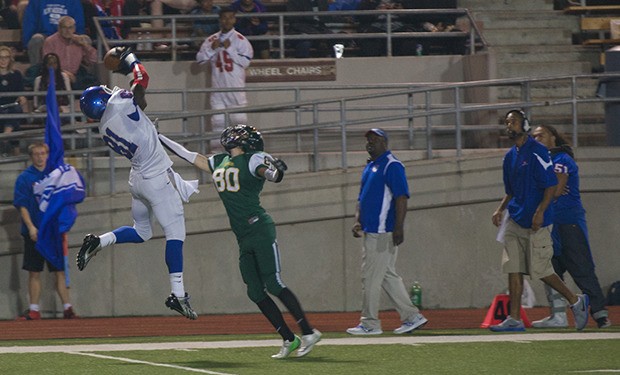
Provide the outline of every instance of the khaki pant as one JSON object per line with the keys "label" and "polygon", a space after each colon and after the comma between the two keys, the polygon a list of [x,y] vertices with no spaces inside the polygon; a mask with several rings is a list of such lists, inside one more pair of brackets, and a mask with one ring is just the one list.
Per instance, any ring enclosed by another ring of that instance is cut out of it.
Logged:
{"label": "khaki pant", "polygon": [[402,322],[413,319],[420,311],[412,304],[401,277],[396,273],[395,266],[397,258],[398,247],[393,245],[392,233],[364,233],[362,261],[362,294],[363,302],[361,316],[361,324],[368,329],[381,329],[381,323],[378,316],[382,288],[386,292],[400,316]]}

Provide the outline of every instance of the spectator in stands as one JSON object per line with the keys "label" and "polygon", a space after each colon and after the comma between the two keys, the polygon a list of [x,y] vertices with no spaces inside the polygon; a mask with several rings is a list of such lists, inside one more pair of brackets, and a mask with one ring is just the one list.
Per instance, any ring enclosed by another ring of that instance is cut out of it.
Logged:
{"label": "spectator in stands", "polygon": [[[0,16],[5,25],[9,29],[21,29],[21,18],[23,14],[23,10],[26,6],[19,8],[20,0],[4,0],[2,3],[2,9],[0,9]],[[25,1],[24,5],[28,4]],[[19,9],[22,9],[20,14]]]}
{"label": "spectator in stands", "polygon": [[361,0],[333,0],[329,2],[328,9],[330,11],[341,11],[358,10]]}
{"label": "spectator in stands", "polygon": [[[84,10],[85,26],[85,34],[89,36],[91,40],[95,40],[98,38],[97,31],[93,17],[123,16],[123,0],[81,0],[82,6]],[[103,32],[106,39],[121,39],[121,34],[123,31],[123,21],[119,20],[114,21],[99,21]]]}
{"label": "spectator in stands", "polygon": [[[288,17],[289,24],[286,33],[291,35],[302,34],[332,34],[332,32],[318,16],[312,16],[310,15],[303,17]],[[312,47],[316,49],[318,57],[332,56],[331,49],[326,40],[297,40],[289,43],[295,50],[295,58],[309,58]],[[306,12],[310,13],[328,10],[328,0],[288,0],[286,8],[287,12]]]}
{"label": "spectator in stands", "polygon": [[[55,76],[56,91],[68,91],[72,90],[69,76],[61,68],[60,58],[54,53],[48,53],[43,58],[43,62],[41,65],[40,75],[35,78],[34,85],[34,93],[44,94],[46,93],[49,85],[49,68],[53,69]],[[68,95],[57,95],[57,101],[60,113],[66,113],[70,112],[70,101]],[[35,95],[33,101],[35,112],[46,112],[46,99],[45,95]]]}
{"label": "spectator in stands", "polygon": [[28,49],[28,56],[31,64],[39,64],[41,61],[41,51],[45,38],[57,32],[59,19],[64,16],[70,16],[75,20],[77,34],[84,34],[85,30],[84,13],[80,0],[30,0],[25,10],[22,25],[22,39],[23,47]]}
{"label": "spectator in stands", "polygon": [[[219,31],[220,27],[218,18],[206,18],[206,17],[194,21],[192,25],[192,37],[198,37],[205,38]],[[219,15],[221,8],[218,6],[213,4],[213,0],[198,0],[198,6],[194,7],[190,12],[191,15]]]}
{"label": "spectator in stands", "polygon": [[[4,93],[24,91],[22,73],[18,70],[13,70],[14,55],[12,49],[6,46],[0,46],[0,92]],[[12,114],[26,112],[28,111],[28,102],[24,96],[4,96],[0,98],[0,114]],[[0,119],[0,131],[4,133],[10,133],[19,129],[20,119]],[[3,142],[1,152],[3,156],[10,154],[19,155],[19,140],[8,142],[8,145]]]}
{"label": "spectator in stands", "polygon": [[[196,0],[147,0],[147,2],[150,1],[150,14],[154,16],[166,14],[173,14],[188,13],[194,8],[196,4]],[[162,19],[152,20],[152,27],[164,27],[164,22]],[[169,7],[166,11],[165,7]]]}
{"label": "spectator in stands", "polygon": [[59,21],[58,31],[47,38],[43,45],[42,54],[47,55],[53,52],[62,61],[63,71],[69,76],[73,88],[82,90],[88,87],[99,84],[94,74],[94,68],[97,61],[97,51],[91,44],[92,42],[89,36],[75,34],[76,22],[71,16],[62,16]]}
{"label": "spectator in stands", "polygon": [[[359,26],[357,31],[361,33],[385,33],[388,31],[387,24],[387,15],[373,15],[358,17]],[[375,39],[362,39],[358,42],[361,56],[385,56],[387,53],[386,37]],[[360,10],[396,10],[410,8],[410,4],[405,4],[399,0],[362,0],[359,7]],[[391,18],[391,32],[424,31],[420,28],[406,23],[402,16],[394,15]],[[401,51],[407,49],[404,45],[409,45],[408,41],[401,39],[393,39],[392,43],[393,47],[393,55],[407,54]],[[414,46],[411,51],[416,51]]]}
{"label": "spectator in stands", "polygon": [[[242,17],[241,18],[237,17],[237,22],[235,25],[235,29],[243,35],[246,36],[265,35],[268,31],[267,18],[252,17],[248,18]],[[263,13],[267,11],[266,7],[258,0],[235,0],[230,7],[238,13]],[[256,55],[260,56],[261,59],[268,59],[270,56],[269,45],[269,41],[265,40],[259,41],[251,41],[252,46]]]}
{"label": "spectator in stands", "polygon": [[[196,56],[197,62],[201,64],[209,62],[211,66],[211,88],[244,88],[246,76],[245,69],[249,66],[253,56],[252,46],[246,38],[233,28],[236,22],[235,11],[229,7],[221,10],[219,15],[220,31],[208,37],[202,45]],[[211,109],[229,109],[247,106],[246,92],[242,91],[216,91],[211,93],[210,98]],[[230,113],[230,123],[227,122],[224,114],[214,114],[211,119],[212,131],[220,134],[227,125],[247,124],[247,115],[243,113]],[[213,148],[221,147],[219,140],[210,142]]]}

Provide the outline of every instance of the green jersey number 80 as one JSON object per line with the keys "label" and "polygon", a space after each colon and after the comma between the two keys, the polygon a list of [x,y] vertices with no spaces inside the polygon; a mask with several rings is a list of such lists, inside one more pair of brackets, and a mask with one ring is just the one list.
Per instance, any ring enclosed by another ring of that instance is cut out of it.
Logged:
{"label": "green jersey number 80", "polygon": [[226,169],[216,169],[212,175],[213,181],[218,192],[222,192],[226,191],[233,192],[238,192],[240,188],[239,177],[239,168],[228,168]]}

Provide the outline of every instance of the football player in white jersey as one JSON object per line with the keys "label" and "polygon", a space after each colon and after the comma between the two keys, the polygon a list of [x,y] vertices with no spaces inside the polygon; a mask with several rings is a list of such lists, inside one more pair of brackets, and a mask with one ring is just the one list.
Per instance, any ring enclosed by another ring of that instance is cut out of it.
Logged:
{"label": "football player in white jersey", "polygon": [[148,85],[149,77],[143,66],[131,51],[117,47],[120,64],[115,72],[123,74],[133,73],[130,91],[116,87],[111,90],[105,86],[97,86],[86,89],[80,99],[81,110],[89,118],[100,121],[99,128],[102,139],[115,152],[128,158],[131,162],[129,183],[132,200],[131,210],[134,222],[133,226],[124,226],[98,236],[89,233],[85,238],[77,257],[77,266],[82,271],[92,258],[103,248],[116,243],[143,243],[152,237],[151,213],[160,224],[166,237],[165,260],[168,267],[171,286],[171,293],[165,302],[166,306],[190,319],[196,319],[197,315],[189,305],[189,297],[184,288],[183,277],[183,244],[186,235],[184,213],[182,200],[187,201],[190,194],[196,191],[197,181],[188,182],[183,180],[170,168],[173,164],[158,139],[156,128],[142,110],[146,107],[145,92]]}
{"label": "football player in white jersey", "polygon": [[[213,88],[245,88],[246,69],[250,64],[253,57],[253,49],[249,41],[241,34],[234,29],[236,19],[234,10],[227,8],[221,10],[219,15],[220,31],[208,37],[202,45],[196,56],[197,62],[203,64],[207,62],[211,63],[211,83]],[[211,109],[227,109],[247,106],[246,93],[241,91],[235,92],[212,92],[210,96]],[[215,114],[211,118],[213,132],[221,133],[226,125],[224,114]],[[247,115],[243,113],[230,113],[230,125],[247,124]],[[219,140],[213,144],[219,146]]]}

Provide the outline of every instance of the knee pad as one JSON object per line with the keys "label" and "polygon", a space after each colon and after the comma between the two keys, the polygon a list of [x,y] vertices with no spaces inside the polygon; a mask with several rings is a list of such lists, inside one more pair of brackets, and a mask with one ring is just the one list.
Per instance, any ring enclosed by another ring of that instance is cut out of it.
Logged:
{"label": "knee pad", "polygon": [[247,295],[252,302],[257,303],[261,302],[263,300],[267,297],[265,290],[262,286],[253,286],[247,285],[247,289],[246,291]]}
{"label": "knee pad", "polygon": [[134,224],[134,228],[138,234],[145,242],[149,240],[152,236],[152,229],[150,225],[142,225]]}
{"label": "knee pad", "polygon": [[266,282],[265,283],[266,289],[271,295],[278,296],[281,292],[286,286],[284,285],[280,279],[280,275],[279,273],[275,273],[266,278]]}

